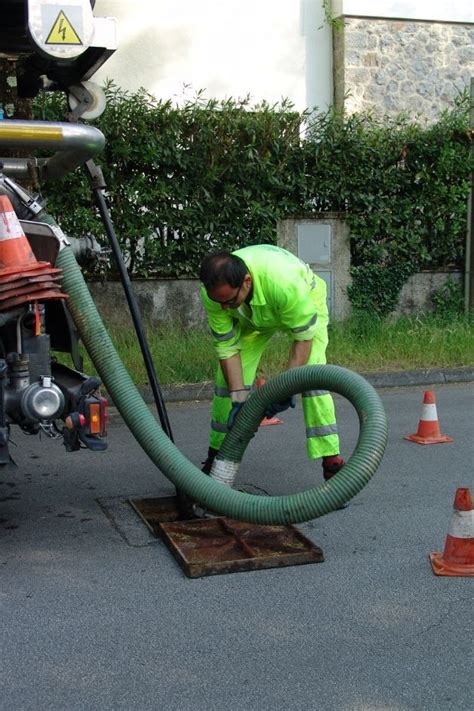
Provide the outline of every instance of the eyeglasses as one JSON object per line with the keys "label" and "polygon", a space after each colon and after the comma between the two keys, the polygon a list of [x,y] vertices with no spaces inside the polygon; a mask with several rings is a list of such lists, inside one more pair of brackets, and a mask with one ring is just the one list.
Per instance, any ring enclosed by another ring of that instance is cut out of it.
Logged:
{"label": "eyeglasses", "polygon": [[211,297],[209,298],[222,306],[227,306],[231,308],[232,308],[238,305],[238,300],[240,292],[244,283],[243,281],[242,284],[238,287],[236,292],[234,296],[231,298],[227,300],[223,301],[217,301]]}

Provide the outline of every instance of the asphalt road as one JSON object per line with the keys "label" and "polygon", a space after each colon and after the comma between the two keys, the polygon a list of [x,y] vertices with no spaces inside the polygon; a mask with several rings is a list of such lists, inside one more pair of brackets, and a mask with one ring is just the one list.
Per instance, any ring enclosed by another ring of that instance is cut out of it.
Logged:
{"label": "asphalt road", "polygon": [[[443,433],[453,436],[455,443],[420,447],[402,438],[418,428],[424,387],[379,390],[389,419],[389,445],[378,473],[346,508],[300,526],[301,530],[324,550],[324,563],[188,580],[163,544],[152,536],[127,504],[128,498],[173,494],[173,488],[142,452],[117,414],[111,417],[108,453],[66,453],[61,443],[15,433],[13,454],[19,466],[0,483],[0,591],[1,621],[0,708],[5,710],[162,709],[167,711],[328,710],[346,711],[465,710],[474,708],[472,621],[473,579],[434,577],[427,554],[444,548],[456,487],[470,486],[474,494],[473,385],[436,385],[438,415]],[[297,491],[321,481],[320,464],[306,461],[301,408],[283,416],[284,425],[262,428],[248,448],[239,474],[240,483],[251,483],[275,494]],[[176,445],[197,465],[205,455],[209,404],[203,401],[168,405]],[[344,454],[349,455],[357,438],[358,422],[350,403],[337,397],[337,407]]]}

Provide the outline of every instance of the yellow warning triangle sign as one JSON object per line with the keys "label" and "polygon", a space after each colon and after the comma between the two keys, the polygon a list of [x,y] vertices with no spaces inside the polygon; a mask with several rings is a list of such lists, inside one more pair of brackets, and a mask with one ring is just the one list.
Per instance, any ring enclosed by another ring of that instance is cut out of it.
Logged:
{"label": "yellow warning triangle sign", "polygon": [[75,30],[63,11],[61,9],[44,44],[57,44],[78,45],[82,45],[82,42]]}

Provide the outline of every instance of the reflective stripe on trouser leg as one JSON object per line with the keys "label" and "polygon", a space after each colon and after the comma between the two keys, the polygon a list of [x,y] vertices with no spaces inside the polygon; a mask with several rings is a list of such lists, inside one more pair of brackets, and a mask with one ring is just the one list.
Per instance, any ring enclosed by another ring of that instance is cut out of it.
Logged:
{"label": "reflective stripe on trouser leg", "polygon": [[[334,402],[331,394],[326,391],[314,391],[302,393],[302,400],[306,432],[307,454],[310,459],[315,459],[340,453],[340,447],[336,419]],[[318,304],[319,313],[317,330],[313,338],[313,343],[310,356],[308,360],[309,365],[326,364],[326,349],[328,341],[327,327],[328,323],[327,309],[322,303]]]}
{"label": "reflective stripe on trouser leg", "polygon": [[302,399],[306,432],[307,454],[310,459],[314,459],[335,454],[339,454],[340,449],[333,398],[328,392],[327,394],[312,396],[304,395]]}
{"label": "reflective stripe on trouser leg", "polygon": [[[219,450],[227,431],[226,425],[231,407],[231,403],[225,379],[219,364],[216,372],[215,393],[212,401],[211,414],[211,427],[209,441],[211,447]],[[264,349],[274,332],[259,332],[242,329],[240,343],[241,349],[240,354],[242,365],[244,383],[246,387],[250,387],[254,382],[257,369]]]}

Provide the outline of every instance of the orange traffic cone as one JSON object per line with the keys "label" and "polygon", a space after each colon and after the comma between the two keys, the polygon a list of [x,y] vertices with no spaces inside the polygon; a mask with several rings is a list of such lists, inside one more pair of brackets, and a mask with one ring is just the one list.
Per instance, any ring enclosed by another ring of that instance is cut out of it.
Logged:
{"label": "orange traffic cone", "polygon": [[38,267],[38,264],[10,201],[8,197],[4,196],[0,196],[0,269],[3,274],[15,272],[19,271],[19,266],[27,271],[30,266]]}
{"label": "orange traffic cone", "polygon": [[461,576],[474,577],[474,513],[472,499],[469,488],[458,488],[455,495],[453,516],[447,536],[443,553],[435,552],[430,554],[433,571],[436,575],[445,576]]}
{"label": "orange traffic cone", "polygon": [[[277,417],[273,417],[269,418],[265,417],[260,421],[260,426],[264,426],[275,425],[283,424],[283,421]],[[255,384],[257,388],[261,387],[265,384],[266,380],[260,377],[255,380]]]}
{"label": "orange traffic cone", "polygon": [[404,439],[420,444],[424,444],[446,443],[453,442],[452,438],[441,434],[440,427],[438,420],[434,393],[431,391],[426,391],[424,394],[422,414],[419,423],[417,433],[405,436]]}
{"label": "orange traffic cone", "polygon": [[49,262],[38,262],[35,257],[11,203],[8,197],[0,195],[0,312],[25,303],[67,298],[66,294],[62,293],[58,280],[62,270],[52,267]]}

